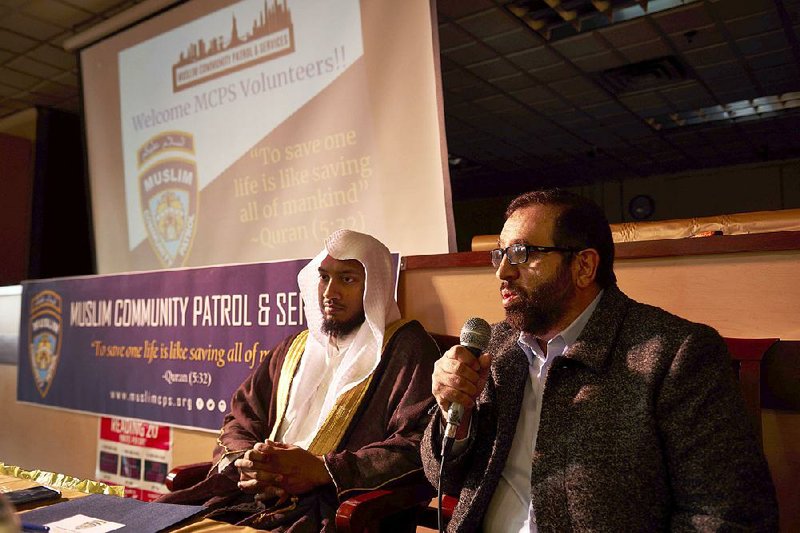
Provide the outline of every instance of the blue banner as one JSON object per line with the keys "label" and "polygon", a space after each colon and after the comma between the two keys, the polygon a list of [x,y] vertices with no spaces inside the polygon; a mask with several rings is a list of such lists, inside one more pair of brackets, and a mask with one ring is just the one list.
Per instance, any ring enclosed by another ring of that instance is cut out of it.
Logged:
{"label": "blue banner", "polygon": [[217,430],[229,408],[230,396],[257,364],[269,357],[270,351],[284,337],[305,328],[305,318],[296,278],[307,260],[290,261],[24,282],[23,286],[18,369],[18,401],[94,413],[142,419],[179,426]]}

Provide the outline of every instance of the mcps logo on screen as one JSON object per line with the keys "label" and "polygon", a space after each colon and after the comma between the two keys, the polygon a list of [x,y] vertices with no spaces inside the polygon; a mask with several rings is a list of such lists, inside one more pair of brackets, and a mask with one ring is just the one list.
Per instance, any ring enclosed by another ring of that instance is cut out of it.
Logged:
{"label": "mcps logo on screen", "polygon": [[237,19],[233,15],[228,41],[223,37],[214,37],[207,40],[199,39],[181,52],[178,60],[172,67],[173,92],[177,92],[219,77],[293,52],[295,48],[293,26],[288,0],[269,2],[265,0],[264,6],[257,19],[245,27],[251,27],[250,31],[241,36],[237,27]]}
{"label": "mcps logo on screen", "polygon": [[139,169],[148,164],[139,177],[139,192],[143,218],[148,235],[148,239],[163,267],[181,266],[185,263],[193,241],[197,223],[198,197],[197,170],[194,158],[194,138],[191,133],[179,131],[170,131],[157,134],[147,141],[137,152],[137,161]]}
{"label": "mcps logo on screen", "polygon": [[29,331],[29,356],[37,390],[44,399],[52,383],[60,357],[61,334],[62,328],[62,299],[59,294],[51,290],[44,290],[31,297]]}

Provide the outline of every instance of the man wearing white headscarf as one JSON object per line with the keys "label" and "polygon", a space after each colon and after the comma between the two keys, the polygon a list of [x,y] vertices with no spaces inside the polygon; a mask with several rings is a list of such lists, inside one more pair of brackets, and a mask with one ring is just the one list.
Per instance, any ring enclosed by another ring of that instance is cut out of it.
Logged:
{"label": "man wearing white headscarf", "polygon": [[418,446],[429,416],[432,369],[439,353],[435,343],[418,322],[401,320],[395,297],[390,251],[372,236],[341,229],[327,238],[324,250],[299,272],[298,280],[309,329],[283,340],[233,395],[230,412],[225,418],[214,455],[215,465],[207,479],[193,487],[162,497],[161,502],[182,503],[204,502],[217,510],[219,518],[256,527],[282,531],[335,531],[334,516],[340,501],[357,493],[400,482],[422,472]]}

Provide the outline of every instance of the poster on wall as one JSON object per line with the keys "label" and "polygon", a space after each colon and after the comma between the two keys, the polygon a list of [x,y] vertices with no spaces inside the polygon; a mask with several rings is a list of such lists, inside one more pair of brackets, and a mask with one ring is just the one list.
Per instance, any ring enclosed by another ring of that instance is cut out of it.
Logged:
{"label": "poster on wall", "polygon": [[[436,61],[435,26],[430,2],[294,0],[231,0],[216,2],[189,1],[80,51],[98,268],[100,273],[309,257],[328,235],[340,227],[369,232],[402,253],[445,253],[455,246]],[[124,224],[106,223],[124,213]]]}
{"label": "poster on wall", "polygon": [[166,492],[165,479],[172,466],[172,432],[171,427],[128,418],[108,417],[101,417],[99,421],[99,435],[95,479],[113,485],[125,486],[125,496],[148,502],[156,499]]}

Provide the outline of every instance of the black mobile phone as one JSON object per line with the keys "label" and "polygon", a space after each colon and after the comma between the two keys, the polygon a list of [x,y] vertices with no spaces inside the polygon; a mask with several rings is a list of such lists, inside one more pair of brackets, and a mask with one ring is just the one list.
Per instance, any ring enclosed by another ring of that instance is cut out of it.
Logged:
{"label": "black mobile phone", "polygon": [[60,498],[62,492],[45,486],[36,486],[29,488],[16,490],[4,493],[4,496],[8,498],[15,506],[17,506],[33,502],[50,500]]}

